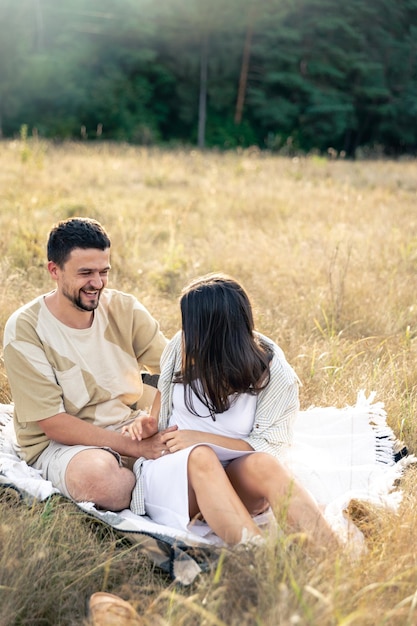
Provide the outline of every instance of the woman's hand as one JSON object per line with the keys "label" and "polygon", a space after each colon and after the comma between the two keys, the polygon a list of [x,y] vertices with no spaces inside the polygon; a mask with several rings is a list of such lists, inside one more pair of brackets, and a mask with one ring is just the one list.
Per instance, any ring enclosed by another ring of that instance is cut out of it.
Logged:
{"label": "woman's hand", "polygon": [[170,453],[178,451],[199,443],[207,443],[208,441],[207,433],[199,431],[189,430],[178,430],[164,433],[161,438],[161,439],[166,445]]}
{"label": "woman's hand", "polygon": [[140,441],[144,439],[148,438],[154,435],[158,432],[158,427],[156,418],[150,415],[141,415],[135,419],[132,423],[122,428],[122,434],[127,434],[134,440]]}

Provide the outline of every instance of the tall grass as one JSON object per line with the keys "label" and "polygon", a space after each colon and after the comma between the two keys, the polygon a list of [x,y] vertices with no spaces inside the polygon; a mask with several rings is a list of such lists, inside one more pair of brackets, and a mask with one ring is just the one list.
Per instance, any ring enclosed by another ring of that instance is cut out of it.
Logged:
{"label": "tall grass", "polygon": [[[47,144],[24,136],[19,140],[0,144],[0,328],[19,305],[53,287],[45,269],[45,242],[51,223],[75,214],[99,218],[113,238],[111,286],[135,293],[157,318],[169,338],[179,327],[178,295],[181,287],[196,275],[221,269],[242,281],[252,298],[257,328],[279,342],[302,381],[301,406],[344,405],[354,403],[358,390],[376,391],[378,399],[385,402],[390,424],[413,452],[417,452],[415,417],[417,402],[417,305],[415,301],[417,282],[417,163],[413,160],[352,162],[314,157],[288,159],[252,151],[225,154],[145,149],[123,145]],[[313,559],[291,538],[270,541],[263,552],[251,554],[227,552],[214,571],[203,576],[189,588],[176,588],[142,555],[108,529],[100,527],[70,503],[57,496],[47,503],[23,503],[9,490],[0,494],[0,624],[81,624],[86,618],[85,601],[94,590],[112,591],[133,602],[148,624],[214,624],[271,626],[297,624],[360,626],[416,624],[417,591],[415,471],[410,469],[403,481],[404,498],[399,515],[357,506],[352,513],[368,535],[369,555],[352,563],[345,555],[325,554]],[[0,367],[0,401],[9,402],[10,392],[2,363]]]}

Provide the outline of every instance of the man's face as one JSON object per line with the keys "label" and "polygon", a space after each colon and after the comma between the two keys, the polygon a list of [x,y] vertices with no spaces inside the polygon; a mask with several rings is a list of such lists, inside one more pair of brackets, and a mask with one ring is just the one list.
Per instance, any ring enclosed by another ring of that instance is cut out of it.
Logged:
{"label": "man's face", "polygon": [[68,259],[65,263],[62,269],[56,266],[54,267],[58,291],[78,310],[90,312],[97,308],[102,290],[107,285],[110,266],[110,249],[101,250],[92,248],[88,249],[75,248],[71,253]]}

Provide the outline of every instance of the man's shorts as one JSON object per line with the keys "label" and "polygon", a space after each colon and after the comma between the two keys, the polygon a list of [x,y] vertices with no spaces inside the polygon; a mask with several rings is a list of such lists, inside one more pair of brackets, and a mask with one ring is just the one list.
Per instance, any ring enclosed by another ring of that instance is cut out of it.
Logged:
{"label": "man's shorts", "polygon": [[71,497],[67,489],[65,479],[66,470],[69,463],[76,454],[88,449],[103,449],[108,451],[115,456],[118,461],[120,466],[124,465],[122,458],[119,454],[110,448],[106,447],[95,446],[73,445],[69,446],[58,443],[51,440],[48,446],[33,464],[34,468],[41,470],[43,478],[50,481],[62,494],[71,499]]}

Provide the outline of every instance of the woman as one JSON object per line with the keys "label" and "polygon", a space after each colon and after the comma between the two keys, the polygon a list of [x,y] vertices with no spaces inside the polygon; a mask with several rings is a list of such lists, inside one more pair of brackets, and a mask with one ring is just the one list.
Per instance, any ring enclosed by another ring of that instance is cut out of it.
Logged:
{"label": "woman", "polygon": [[202,517],[216,534],[230,545],[256,540],[262,533],[252,517],[271,507],[279,516],[284,512],[291,525],[315,541],[325,544],[336,541],[333,532],[310,494],[296,481],[279,461],[280,451],[291,443],[292,421],[299,409],[298,378],[286,361],[282,350],[269,339],[255,331],[251,306],[244,289],[232,278],[222,274],[211,274],[195,280],[184,290],[181,298],[182,330],[171,340],[162,357],[159,390],[149,416],[140,417],[124,430],[133,438],[139,440],[175,424],[178,428],[163,435],[164,448],[159,459],[153,461],[140,459],[134,464],[137,481],[130,508],[137,514],[147,514],[158,523],[185,530],[194,519]]}

